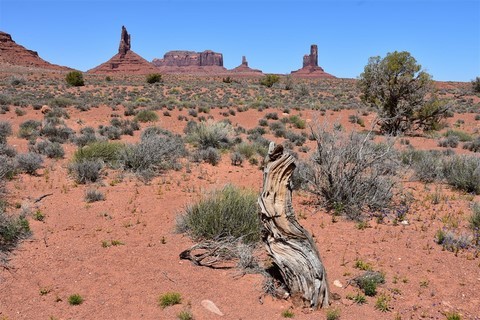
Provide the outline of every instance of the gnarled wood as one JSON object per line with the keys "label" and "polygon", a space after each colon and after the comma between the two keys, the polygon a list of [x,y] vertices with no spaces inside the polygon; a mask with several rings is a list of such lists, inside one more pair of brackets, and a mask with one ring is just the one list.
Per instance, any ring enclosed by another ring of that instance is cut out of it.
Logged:
{"label": "gnarled wood", "polygon": [[264,228],[263,240],[269,254],[278,268],[291,295],[296,296],[300,295],[308,307],[317,308],[329,305],[329,291],[325,269],[322,263],[317,249],[310,234],[299,224],[295,217],[292,204],[292,193],[290,178],[296,165],[292,156],[283,152],[283,145],[275,146],[271,141],[268,154],[265,160],[265,166],[263,178],[263,189],[258,201],[261,209],[261,218]]}

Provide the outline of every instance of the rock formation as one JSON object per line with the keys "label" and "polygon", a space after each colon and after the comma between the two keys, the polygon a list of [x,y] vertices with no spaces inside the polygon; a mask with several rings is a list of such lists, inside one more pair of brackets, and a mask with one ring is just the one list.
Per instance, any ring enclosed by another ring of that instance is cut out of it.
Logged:
{"label": "rock formation", "polygon": [[147,74],[160,72],[157,68],[149,62],[131,50],[131,37],[124,26],[122,26],[121,38],[119,45],[118,53],[106,62],[88,71],[88,73],[101,74]]}
{"label": "rock formation", "polygon": [[120,55],[125,55],[131,48],[131,37],[124,26],[122,26],[121,38],[119,46],[119,51],[118,51]]}
{"label": "rock formation", "polygon": [[248,63],[245,56],[242,56],[242,64],[229,71],[235,75],[246,76],[262,76],[263,72],[262,71],[257,69],[253,69],[248,66]]}
{"label": "rock formation", "polygon": [[324,73],[324,69],[318,66],[318,48],[316,44],[312,44],[310,50],[310,54],[304,55],[303,60],[303,66],[301,69],[291,72],[292,76],[300,77],[315,78],[336,78],[332,75],[325,72]]}
{"label": "rock formation", "polygon": [[10,34],[0,31],[0,64],[6,64],[20,66],[40,68],[60,70],[72,70],[69,68],[53,64],[41,59],[36,51],[29,50],[22,46],[14,42]]}
{"label": "rock formation", "polygon": [[176,50],[167,52],[162,59],[154,58],[152,64],[159,68],[163,73],[225,73],[226,70],[223,66],[223,55],[210,50],[206,50],[202,52]]}

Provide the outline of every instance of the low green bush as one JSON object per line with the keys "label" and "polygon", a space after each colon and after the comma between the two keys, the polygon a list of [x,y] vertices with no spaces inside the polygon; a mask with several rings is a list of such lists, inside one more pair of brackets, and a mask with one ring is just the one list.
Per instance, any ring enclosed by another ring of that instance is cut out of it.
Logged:
{"label": "low green bush", "polygon": [[185,130],[187,141],[193,143],[199,149],[208,149],[209,147],[219,149],[228,149],[233,143],[233,130],[230,124],[223,121],[217,122],[210,120],[198,123],[194,122],[189,122]]}
{"label": "low green bush", "polygon": [[115,165],[119,160],[121,151],[127,147],[122,143],[118,142],[102,141],[94,142],[87,145],[76,150],[73,156],[73,162],[80,162],[88,160],[100,160],[111,165]]}
{"label": "low green bush", "polygon": [[159,83],[162,82],[162,78],[161,74],[155,73],[151,73],[153,74],[148,74],[146,78],[147,83],[151,84],[155,83]]}
{"label": "low green bush", "polygon": [[135,120],[141,122],[154,122],[158,120],[158,116],[156,112],[151,110],[144,110],[146,109],[138,111],[138,112],[135,117]]}
{"label": "low green bush", "polygon": [[72,71],[66,74],[66,81],[69,85],[74,86],[84,86],[84,82],[83,75],[80,71]]}
{"label": "low green bush", "polygon": [[457,156],[454,156],[444,159],[443,164],[443,174],[448,184],[460,190],[476,194],[480,194],[480,158],[476,156],[464,155]]}
{"label": "low green bush", "polygon": [[4,208],[0,208],[0,252],[5,252],[9,251],[14,248],[19,241],[29,236],[30,234],[30,227],[28,221],[24,215],[17,216],[9,215],[4,212]]}
{"label": "low green bush", "polygon": [[158,297],[158,305],[163,308],[181,303],[182,299],[180,293],[176,292],[168,292]]}
{"label": "low green bush", "polygon": [[270,88],[271,87],[276,83],[280,81],[280,77],[277,75],[271,74],[269,74],[265,76],[260,80],[260,84],[266,86]]}
{"label": "low green bush", "polygon": [[187,232],[194,240],[218,240],[222,238],[231,237],[241,240],[246,243],[257,243],[260,239],[260,234],[261,226],[258,214],[257,199],[257,194],[252,191],[239,189],[238,187],[231,185],[226,185],[225,187],[206,195],[196,203],[187,206],[184,213],[178,217],[177,228],[180,232]]}

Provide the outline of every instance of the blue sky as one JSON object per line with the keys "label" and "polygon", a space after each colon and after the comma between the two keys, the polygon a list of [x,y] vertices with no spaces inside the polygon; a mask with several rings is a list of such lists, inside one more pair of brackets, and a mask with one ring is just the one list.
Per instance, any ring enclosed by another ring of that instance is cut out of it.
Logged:
{"label": "blue sky", "polygon": [[319,51],[319,64],[328,72],[338,77],[355,78],[361,73],[370,56],[383,56],[392,51],[409,51],[435,80],[456,81],[469,81],[480,75],[480,1],[389,0],[285,1],[262,0],[252,1],[225,0],[221,1],[185,1],[82,0],[44,1],[0,0],[0,30],[11,34],[17,43],[37,52],[47,61],[85,71],[104,62],[117,53],[121,28],[124,24],[132,37],[132,50],[150,61],[170,50],[190,50],[201,51],[208,49],[223,53],[225,67],[232,68],[240,64],[242,55],[246,55],[250,66],[271,73],[288,73],[301,67],[303,54],[309,53],[310,44],[317,44]]}

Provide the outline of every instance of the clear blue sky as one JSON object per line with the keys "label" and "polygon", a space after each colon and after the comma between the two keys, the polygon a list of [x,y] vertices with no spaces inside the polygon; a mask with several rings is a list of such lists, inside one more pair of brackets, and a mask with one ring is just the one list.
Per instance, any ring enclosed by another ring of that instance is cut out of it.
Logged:
{"label": "clear blue sky", "polygon": [[396,1],[380,0],[350,1],[346,0],[328,1],[275,1],[271,0],[243,1],[228,0],[220,1],[178,1],[88,0],[80,1],[0,0],[0,30],[11,34],[17,43],[37,52],[47,61],[85,71],[104,62],[117,53],[121,28],[124,24],[132,37],[132,50],[150,61],[170,50],[190,50],[201,51],[208,49],[223,53],[225,67],[232,68],[240,64],[242,55],[246,55],[250,66],[271,73],[288,73],[301,67],[303,55],[307,53],[311,44],[317,44],[319,49],[319,64],[328,72],[339,77],[356,78],[362,71],[369,57],[379,55],[383,57],[387,52],[408,50],[435,80],[469,81],[480,75],[480,1],[456,1],[412,0]]}

